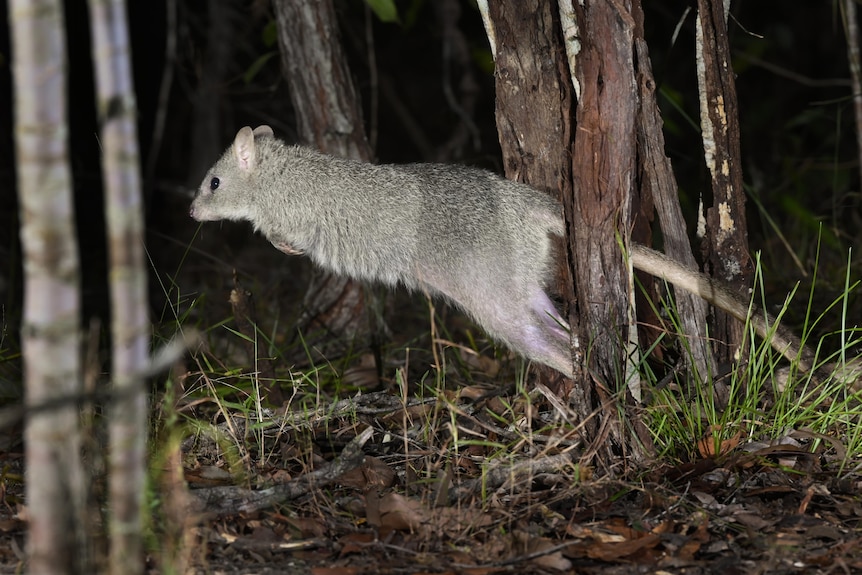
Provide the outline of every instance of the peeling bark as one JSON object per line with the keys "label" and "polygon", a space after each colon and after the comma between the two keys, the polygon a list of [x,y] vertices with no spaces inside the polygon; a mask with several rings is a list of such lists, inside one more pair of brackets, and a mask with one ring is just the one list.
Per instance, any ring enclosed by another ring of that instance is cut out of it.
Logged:
{"label": "peeling bark", "polygon": [[[702,128],[705,160],[711,176],[712,205],[706,209],[705,233],[702,246],[708,274],[732,286],[747,297],[753,276],[753,264],[749,254],[742,171],[737,99],[726,26],[727,13],[722,0],[698,0],[697,38],[696,45]],[[713,334],[716,342],[721,342],[715,351],[717,361],[732,362],[743,340],[743,325],[728,314],[716,311]]]}
{"label": "peeling bark", "polygon": [[626,245],[633,222],[637,191],[635,185],[637,94],[635,81],[633,35],[636,23],[622,3],[588,1],[572,5],[578,27],[581,48],[577,56],[573,75],[580,89],[576,118],[577,127],[573,157],[573,200],[566,205],[571,252],[577,254],[573,261],[581,324],[580,338],[589,348],[588,367],[593,385],[605,411],[605,432],[594,439],[593,449],[607,465],[622,453],[637,460],[643,457],[638,443],[629,441],[620,420],[610,409],[626,403],[627,366],[627,348],[635,335],[629,317],[633,286],[630,269],[625,265],[618,241],[618,235]]}
{"label": "peeling bark", "polygon": [[[640,460],[644,443],[630,435],[621,420],[621,404],[628,403],[624,372],[634,323],[629,318],[633,282],[617,240],[619,234],[626,242],[634,219],[637,95],[634,70],[633,18],[620,4],[603,2],[553,3],[535,1],[514,3],[488,2],[486,28],[496,59],[498,128],[507,176],[557,194],[563,204],[569,235],[565,249],[567,266],[559,275],[558,287],[568,306],[568,316],[573,329],[573,355],[576,382],[565,390],[584,423],[584,438],[591,446],[583,457],[609,468],[621,453]],[[573,121],[573,96],[577,94],[577,122]]]}

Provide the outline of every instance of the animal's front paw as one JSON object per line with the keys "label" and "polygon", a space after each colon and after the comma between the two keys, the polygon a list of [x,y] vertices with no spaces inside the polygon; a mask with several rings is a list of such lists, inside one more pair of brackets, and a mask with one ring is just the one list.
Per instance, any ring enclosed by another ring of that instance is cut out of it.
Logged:
{"label": "animal's front paw", "polygon": [[271,242],[275,247],[284,253],[288,255],[302,255],[305,253],[301,250],[296,248],[285,242]]}

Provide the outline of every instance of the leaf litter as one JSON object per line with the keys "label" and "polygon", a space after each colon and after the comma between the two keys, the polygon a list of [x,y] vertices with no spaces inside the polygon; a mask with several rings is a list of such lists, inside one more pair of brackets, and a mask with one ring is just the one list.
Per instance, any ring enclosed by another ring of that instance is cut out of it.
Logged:
{"label": "leaf litter", "polygon": [[[823,471],[832,444],[823,441],[815,452],[805,432],[769,443],[747,442],[738,433],[715,446],[701,439],[695,461],[659,467],[623,480],[597,477],[577,459],[581,453],[577,434],[542,393],[509,397],[468,386],[459,393],[444,391],[434,398],[405,400],[388,392],[370,392],[339,400],[313,414],[273,414],[265,427],[279,432],[262,435],[265,446],[248,446],[248,452],[278,455],[246,462],[243,483],[231,485],[238,511],[223,503],[200,522],[198,562],[190,562],[187,572],[264,573],[288,562],[307,573],[848,573],[862,571],[860,474]],[[219,449],[203,448],[207,440],[199,435],[195,447],[183,451],[184,468],[229,467]],[[244,505],[243,492],[252,500],[281,480],[280,495],[263,506]],[[196,499],[214,486],[186,472],[184,488]],[[247,443],[250,436],[236,421],[232,427]],[[239,559],[246,571],[232,569]]]}
{"label": "leaf litter", "polygon": [[[792,432],[773,442],[747,441],[737,433],[717,444],[699,440],[696,460],[630,474],[626,480],[598,477],[578,460],[582,450],[572,426],[543,392],[506,397],[483,386],[467,386],[459,392],[443,391],[434,397],[407,400],[388,391],[363,393],[309,410],[270,412],[253,424],[236,410],[222,411],[223,421],[189,433],[164,457],[158,487],[161,503],[154,516],[155,539],[163,543],[150,559],[152,572],[213,573],[304,573],[321,574],[380,573],[847,573],[862,572],[862,478],[855,469],[840,476],[832,469],[839,441],[822,441],[814,451],[811,432]],[[14,573],[23,558],[26,508],[22,503],[21,451],[4,450],[0,513],[0,572]],[[201,421],[216,421],[206,402],[189,401],[189,417]]]}

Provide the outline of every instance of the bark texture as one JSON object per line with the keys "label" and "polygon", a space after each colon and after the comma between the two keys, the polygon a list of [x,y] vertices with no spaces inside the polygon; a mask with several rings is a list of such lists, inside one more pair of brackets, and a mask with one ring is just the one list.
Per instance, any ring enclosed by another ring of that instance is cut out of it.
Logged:
{"label": "bark texture", "polygon": [[[657,210],[667,252],[680,262],[697,269],[677,197],[676,181],[664,149],[661,118],[655,98],[655,83],[644,38],[643,13],[639,1],[621,2],[560,0],[556,2],[480,2],[497,68],[497,121],[507,176],[558,195],[563,205],[568,229],[565,265],[559,276],[558,289],[566,301],[573,335],[575,385],[563,388],[584,423],[584,437],[591,446],[583,457],[611,468],[622,454],[641,460],[652,445],[636,411],[640,385],[630,357],[638,343],[637,323],[657,324],[642,301],[636,319],[631,312],[636,298],[632,273],[619,246],[634,241],[651,246],[651,223]],[[692,294],[676,293],[678,307],[688,339],[692,367],[704,378],[712,367],[711,350],[705,339],[707,305]],[[643,277],[645,285],[653,278]]]}
{"label": "bark texture", "polygon": [[359,101],[341,45],[336,16],[332,0],[310,3],[299,0],[274,0],[284,73],[289,83],[297,120],[298,131],[306,143],[328,154],[366,161],[371,161],[371,151],[366,140]]}
{"label": "bark texture", "polygon": [[[706,210],[705,234],[702,247],[708,274],[734,287],[747,298],[753,275],[753,265],[749,254],[746,223],[737,99],[726,26],[727,14],[722,0],[698,0],[697,41],[696,46],[702,129],[706,164],[711,176],[712,205]],[[717,361],[732,362],[743,340],[743,325],[728,314],[716,311],[713,334],[716,342],[721,342],[715,351]]]}
{"label": "bark texture", "polygon": [[132,75],[130,44],[125,0],[89,0],[98,112],[101,128],[105,190],[105,206],[110,264],[109,272],[111,301],[112,375],[115,396],[109,419],[110,451],[109,482],[110,513],[109,524],[110,546],[109,571],[114,575],[142,573],[144,568],[143,539],[146,472],[146,449],[148,404],[143,374],[148,366],[151,331],[148,315],[147,281],[144,257],[144,228],[142,190],[136,121],[137,112]]}
{"label": "bark texture", "polygon": [[579,334],[584,345],[589,345],[586,355],[591,384],[605,412],[600,433],[591,441],[600,460],[608,464],[617,456],[625,454],[640,458],[638,445],[629,441],[615,409],[626,403],[626,386],[635,382],[626,381],[627,347],[635,335],[629,315],[633,291],[631,272],[623,259],[618,238],[627,243],[636,210],[634,203],[637,192],[635,185],[637,143],[635,121],[637,114],[637,87],[635,81],[633,37],[636,26],[628,3],[613,3],[600,0],[572,3],[581,48],[572,72],[578,89],[575,143],[572,160],[573,198],[565,203],[573,265],[581,328]]}
{"label": "bark texture", "polygon": [[[634,77],[632,36],[634,25],[630,14],[619,11],[621,5],[598,1],[574,7],[581,26],[582,47],[575,73],[580,92],[577,110],[577,132],[573,158],[574,204],[571,216],[573,248],[577,250],[575,273],[583,319],[592,327],[595,352],[608,359],[597,359],[597,364],[613,365],[620,356],[622,331],[626,315],[624,302],[607,301],[608,290],[628,283],[615,234],[629,227],[634,182],[636,145],[634,119],[636,115],[636,89]],[[610,380],[615,376],[599,366],[601,378]]]}
{"label": "bark texture", "polygon": [[[678,196],[678,188],[669,158],[664,153],[665,144],[662,128],[663,123],[655,96],[656,87],[646,43],[640,38],[636,42],[640,109],[637,117],[638,125],[639,164],[638,168],[641,187],[652,197],[662,231],[664,254],[694,270],[699,270],[693,254]],[[705,335],[709,333],[707,321],[708,305],[700,297],[682,290],[675,290],[674,297],[679,318],[685,335],[690,356],[682,356],[694,371],[693,375],[705,381],[714,368],[713,353]],[[642,278],[643,282],[652,282],[652,279]]]}
{"label": "bark texture", "polygon": [[[574,386],[567,388],[570,400],[584,424],[584,437],[591,445],[584,457],[609,467],[621,453],[636,454],[640,449],[638,442],[631,442],[621,422],[621,406],[626,400],[624,369],[629,341],[631,276],[620,249],[617,234],[627,239],[633,217],[632,199],[635,192],[635,172],[637,95],[634,72],[633,19],[629,12],[620,12],[621,5],[602,2],[587,2],[583,5],[535,1],[514,3],[488,2],[486,26],[495,56],[497,81],[497,120],[507,176],[555,193],[563,204],[568,230],[568,243],[564,248],[566,267],[560,272],[558,286],[568,305],[568,315],[573,331]],[[578,88],[577,129],[573,135],[573,95]],[[580,50],[567,53],[566,42],[576,37]],[[569,70],[575,70],[574,82]]]}
{"label": "bark texture", "polygon": [[[13,0],[9,2],[15,87],[15,136],[20,216],[20,234],[24,263],[24,311],[21,336],[25,373],[25,403],[30,409],[59,396],[74,396],[81,393],[79,260],[73,214],[72,188],[68,157],[66,91],[66,43],[61,2],[55,0]],[[70,402],[54,410],[31,410],[25,425],[28,534],[27,542],[28,572],[36,574],[88,573],[88,545],[86,529],[86,483],[80,455],[82,446],[77,406]]]}

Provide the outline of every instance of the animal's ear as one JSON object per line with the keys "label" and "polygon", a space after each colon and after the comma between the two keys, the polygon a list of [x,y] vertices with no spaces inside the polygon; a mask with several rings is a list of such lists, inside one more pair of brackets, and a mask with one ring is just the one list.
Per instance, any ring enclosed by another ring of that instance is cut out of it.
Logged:
{"label": "animal's ear", "polygon": [[249,172],[255,168],[256,160],[256,153],[254,141],[254,133],[250,127],[246,126],[239,130],[232,145],[232,149],[239,166],[241,170]]}
{"label": "animal's ear", "polygon": [[255,137],[274,137],[274,133],[271,127],[267,125],[261,125],[254,129],[253,133]]}

